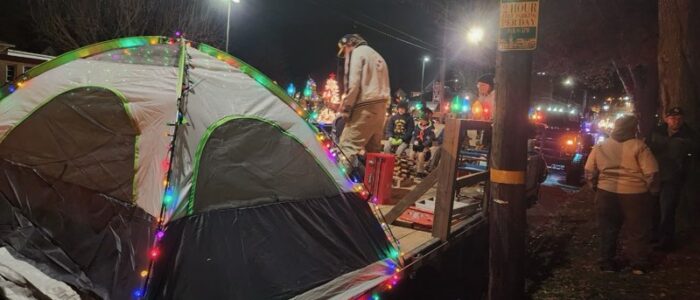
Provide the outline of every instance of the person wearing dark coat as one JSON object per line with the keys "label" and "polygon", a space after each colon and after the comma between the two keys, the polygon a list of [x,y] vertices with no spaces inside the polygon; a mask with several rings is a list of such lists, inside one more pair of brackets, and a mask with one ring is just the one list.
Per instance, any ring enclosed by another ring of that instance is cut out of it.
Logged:
{"label": "person wearing dark coat", "polygon": [[655,225],[655,238],[657,242],[657,248],[661,250],[669,250],[673,248],[675,232],[675,215],[690,168],[692,159],[698,152],[698,138],[696,134],[683,120],[683,110],[679,107],[673,107],[668,110],[664,119],[665,122],[653,130],[651,134],[647,139],[647,143],[654,154],[659,164],[661,187],[661,191],[657,198],[658,217]]}
{"label": "person wearing dark coat", "polygon": [[436,139],[433,124],[429,121],[427,116],[424,116],[419,122],[418,126],[415,128],[413,136],[413,144],[412,151],[413,155],[416,160],[417,172],[419,176],[425,176],[425,166],[430,154],[430,149],[433,145]]}
{"label": "person wearing dark coat", "polygon": [[391,117],[385,129],[385,137],[386,141],[383,152],[387,153],[391,153],[391,147],[396,146],[395,155],[400,156],[407,149],[413,135],[415,124],[414,126],[414,121],[411,115],[408,111],[408,104],[405,102],[400,102],[397,107],[397,114]]}

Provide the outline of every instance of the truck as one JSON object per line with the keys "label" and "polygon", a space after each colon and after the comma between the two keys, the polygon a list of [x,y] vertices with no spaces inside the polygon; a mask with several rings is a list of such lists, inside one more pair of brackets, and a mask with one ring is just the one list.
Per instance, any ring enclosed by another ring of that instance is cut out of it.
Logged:
{"label": "truck", "polygon": [[553,170],[564,171],[566,184],[573,185],[580,185],[583,179],[583,168],[594,143],[594,138],[590,130],[577,114],[565,113],[543,113],[536,115],[535,120],[536,132],[535,141],[535,147],[542,155],[549,169]]}

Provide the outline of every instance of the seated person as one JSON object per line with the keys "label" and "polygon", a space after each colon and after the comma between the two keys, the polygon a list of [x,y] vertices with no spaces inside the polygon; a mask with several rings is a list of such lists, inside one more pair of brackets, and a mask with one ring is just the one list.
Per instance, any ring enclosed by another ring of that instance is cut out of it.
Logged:
{"label": "seated person", "polygon": [[414,122],[412,117],[408,112],[408,105],[405,101],[398,104],[397,110],[397,114],[391,117],[386,127],[385,136],[388,140],[385,144],[383,153],[391,153],[391,149],[395,146],[397,147],[395,153],[399,157],[409,145],[414,129]]}
{"label": "seated person", "polygon": [[435,121],[432,123],[434,128],[434,132],[437,136],[435,140],[430,148],[430,158],[427,167],[427,171],[431,171],[437,168],[439,162],[440,156],[440,151],[443,141],[444,125]]}
{"label": "seated person", "polygon": [[415,129],[413,137],[413,148],[412,146],[413,153],[412,158],[416,159],[417,174],[420,178],[426,176],[425,168],[427,160],[430,159],[430,150],[436,138],[434,131],[434,127],[425,115],[419,122],[417,127]]}

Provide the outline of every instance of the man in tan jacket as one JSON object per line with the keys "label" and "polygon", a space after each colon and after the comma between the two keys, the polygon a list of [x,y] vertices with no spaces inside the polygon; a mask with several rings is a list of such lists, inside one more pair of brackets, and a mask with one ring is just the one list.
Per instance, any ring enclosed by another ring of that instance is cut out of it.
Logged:
{"label": "man in tan jacket", "polygon": [[597,213],[600,239],[600,256],[601,270],[605,272],[614,272],[620,270],[615,260],[620,229],[624,222],[629,228],[629,244],[628,255],[631,260],[632,273],[637,274],[643,274],[648,271],[648,257],[651,252],[651,243],[653,219],[653,204],[650,192],[657,193],[658,187],[655,178],[658,171],[658,165],[651,151],[644,142],[636,138],[638,122],[636,116],[628,115],[616,120],[611,137],[594,147],[585,165],[586,178],[596,192],[595,203]]}
{"label": "man in tan jacket", "polygon": [[354,161],[357,157],[365,152],[380,152],[383,135],[383,129],[386,117],[386,108],[390,99],[390,93],[388,67],[382,56],[369,46],[363,38],[356,34],[350,34],[343,37],[339,42],[339,56],[345,58],[345,91],[340,108],[340,113],[345,123],[339,142],[339,147],[348,158]]}

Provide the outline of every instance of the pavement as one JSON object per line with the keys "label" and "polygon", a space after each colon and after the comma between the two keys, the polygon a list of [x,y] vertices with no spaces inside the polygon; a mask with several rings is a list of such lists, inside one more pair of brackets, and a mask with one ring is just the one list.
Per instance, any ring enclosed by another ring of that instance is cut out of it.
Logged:
{"label": "pavement", "polygon": [[[527,282],[527,293],[529,298],[536,299],[700,299],[700,231],[688,229],[679,233],[678,248],[671,252],[655,252],[652,258],[656,265],[650,273],[643,275],[633,275],[628,269],[618,273],[603,273],[599,271],[597,261],[597,227],[593,209],[593,193],[590,189],[573,187],[562,184],[563,174],[552,173],[540,190],[540,199],[536,205],[528,211],[528,221],[530,237],[528,241]],[[623,227],[623,241],[625,232]]]}

